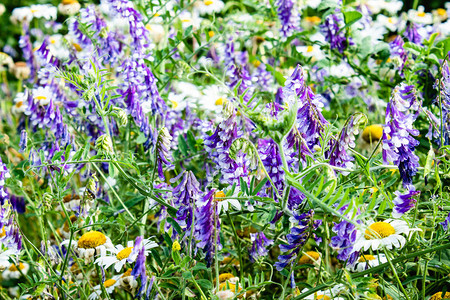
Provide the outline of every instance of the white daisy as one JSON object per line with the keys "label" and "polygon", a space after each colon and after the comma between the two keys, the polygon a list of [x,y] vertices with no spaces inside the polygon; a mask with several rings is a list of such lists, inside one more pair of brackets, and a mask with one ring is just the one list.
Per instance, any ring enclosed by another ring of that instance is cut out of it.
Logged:
{"label": "white daisy", "polygon": [[44,18],[47,20],[56,20],[57,14],[57,9],[55,6],[48,4],[38,4],[34,5],[31,5],[30,8],[34,18]]}
{"label": "white daisy", "polygon": [[218,13],[224,8],[224,3],[220,0],[205,0],[201,1],[197,1],[195,5],[195,7],[201,15],[209,14]]}
{"label": "white daisy", "polygon": [[19,7],[14,9],[13,10],[10,19],[13,24],[16,25],[19,23],[26,22],[28,22],[27,23],[31,21],[33,17],[33,13],[32,13],[30,8],[28,7]]}
{"label": "white daisy", "polygon": [[361,230],[358,230],[356,240],[353,250],[358,251],[363,248],[365,252],[370,248],[375,251],[380,248],[386,247],[387,249],[398,248],[402,248],[406,242],[406,238],[400,234],[408,235],[410,231],[418,231],[418,228],[410,228],[406,222],[401,220],[391,220],[389,219],[385,221],[373,222],[373,221],[366,227]]}
{"label": "white daisy", "polygon": [[145,26],[145,27],[148,31],[153,42],[157,44],[163,40],[165,33],[164,27],[160,24],[154,23],[150,24],[150,23]]}
{"label": "white daisy", "polygon": [[[91,263],[95,255],[105,256],[107,250],[114,249],[114,246],[109,238],[102,233],[97,231],[89,231],[81,236],[77,242],[72,242],[73,247],[75,252],[79,255],[79,257],[84,259],[86,264]],[[69,240],[64,240],[61,245],[69,245]]]}
{"label": "white daisy", "polygon": [[211,85],[206,87],[203,91],[203,96],[198,99],[200,99],[199,103],[200,107],[209,111],[218,112],[222,110],[223,105],[227,100],[226,93],[225,89],[218,85]]}
{"label": "white daisy", "polygon": [[377,18],[376,22],[385,27],[389,30],[395,32],[397,29],[399,21],[397,17],[388,17],[382,14],[381,14],[377,16]]}
{"label": "white daisy", "polygon": [[408,12],[408,16],[409,20],[415,23],[428,24],[432,24],[433,22],[433,17],[431,13],[426,13],[423,6],[419,6],[417,10],[410,9]]}
{"label": "white daisy", "polygon": [[[133,263],[136,259],[138,255],[138,251],[133,251],[134,246],[134,241],[129,241],[125,247],[120,244],[109,250],[112,255],[106,255],[100,257],[94,262],[104,268],[108,268],[113,264],[115,269],[118,273],[126,263]],[[144,249],[144,253],[147,257],[150,249],[158,246],[158,244],[148,239],[142,240]]]}
{"label": "white daisy", "polygon": [[38,88],[34,88],[32,91],[33,99],[41,105],[45,105],[49,104],[53,96],[53,94],[50,89],[49,86],[44,86],[46,87],[39,86]]}
{"label": "white daisy", "polygon": [[80,3],[76,0],[62,0],[58,7],[59,12],[64,15],[73,15],[77,13],[80,9],[81,7]]}
{"label": "white daisy", "polygon": [[[29,269],[29,265],[26,263],[22,263],[21,261],[18,265],[14,264],[10,264],[8,268],[2,273],[2,278],[6,280],[11,279],[19,279],[22,275],[22,274],[26,275]],[[20,268],[20,272],[19,270]]]}
{"label": "white daisy", "polygon": [[320,48],[320,46],[316,45],[311,45],[307,46],[298,46],[297,45],[296,50],[300,53],[305,57],[312,57],[313,59],[313,61],[320,60],[325,57],[324,56],[324,55]]}
{"label": "white daisy", "polygon": [[19,92],[21,93],[17,93],[14,99],[14,105],[12,108],[12,113],[17,114],[26,112],[28,95],[28,92]]}
{"label": "white daisy", "polygon": [[131,275],[132,270],[131,268],[122,274],[118,280],[120,287],[125,290],[129,292],[134,296],[137,289],[139,284],[135,277]]}
{"label": "white daisy", "polygon": [[[16,256],[17,258],[18,252],[19,251],[15,250],[9,249],[1,253],[0,254],[0,272],[4,271],[4,270],[10,266],[11,266],[10,259],[15,260],[11,257],[13,256]],[[4,232],[4,227],[3,230]],[[1,232],[0,235],[2,234]]]}
{"label": "white daisy", "polygon": [[192,14],[188,11],[182,11],[184,12],[180,13],[179,18],[181,20],[183,29],[187,29],[188,27],[192,25],[194,30],[198,29],[202,20],[197,14]]}
{"label": "white daisy", "polygon": [[387,262],[387,259],[384,254],[376,255],[363,254],[354,265],[351,269],[354,272],[360,272],[366,270],[366,269],[374,267]]}
{"label": "white daisy", "polygon": [[214,197],[217,202],[218,215],[221,212],[222,208],[224,212],[228,211],[230,203],[236,210],[241,210],[241,205],[238,199],[220,199],[226,197],[225,193],[223,191],[219,191],[215,193]]}
{"label": "white daisy", "polygon": [[[115,288],[119,285],[119,281],[118,280],[120,276],[114,276],[113,278],[106,280],[103,282],[103,286],[104,286],[107,293],[109,294],[113,293]],[[94,286],[92,294],[88,297],[89,300],[93,300],[97,299],[101,296],[102,292],[102,289],[100,285]]]}

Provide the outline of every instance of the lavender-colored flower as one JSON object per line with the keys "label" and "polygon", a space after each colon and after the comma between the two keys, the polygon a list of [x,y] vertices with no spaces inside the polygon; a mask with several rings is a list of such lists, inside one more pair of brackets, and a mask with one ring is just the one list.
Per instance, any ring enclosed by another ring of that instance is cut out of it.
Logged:
{"label": "lavender-colored flower", "polygon": [[244,100],[248,101],[250,99],[253,92],[251,88],[252,88],[252,82],[247,63],[248,60],[246,52],[236,53],[234,50],[234,44],[231,39],[226,45],[224,61],[226,68],[226,74],[229,80],[228,85],[230,89],[234,89],[240,81],[240,84],[238,90],[238,95],[243,95],[245,92]]}
{"label": "lavender-colored flower", "polygon": [[294,1],[290,0],[277,0],[276,4],[277,8],[278,17],[281,23],[281,31],[280,29],[282,39],[285,40],[289,37],[296,31],[300,31],[300,15]]}
{"label": "lavender-colored flower", "polygon": [[[146,293],[146,298],[144,299],[149,300],[150,298],[150,297],[152,290],[155,278],[155,276],[152,276],[149,282]],[[153,299],[157,299],[156,297]]]}
{"label": "lavender-colored flower", "polygon": [[141,285],[136,296],[136,298],[140,296],[145,287],[147,282],[147,278],[145,262],[146,262],[145,249],[144,247],[140,247],[135,264],[135,265],[131,273],[131,277],[132,275],[136,279],[140,278]]}
{"label": "lavender-colored flower", "polygon": [[261,63],[256,69],[254,73],[253,72],[252,81],[258,86],[258,90],[262,91],[266,91],[268,92],[272,90],[273,82],[273,78],[272,73],[268,71],[265,64]]}
{"label": "lavender-colored flower", "polygon": [[234,183],[239,184],[239,178],[242,176],[246,176],[247,167],[247,163],[245,160],[245,154],[237,152],[235,161],[230,155],[230,148],[232,144],[241,134],[237,127],[236,115],[233,110],[222,122],[220,122],[213,134],[205,139],[204,143],[206,151],[211,155],[214,161],[218,166],[218,170],[222,175],[223,179],[230,184]]}
{"label": "lavender-colored flower", "polygon": [[[442,134],[442,138],[444,145],[450,145],[450,70],[447,59],[442,63],[442,77],[440,81],[438,79],[436,82],[436,88],[440,88],[440,101],[442,104],[442,118],[443,128],[439,128],[439,135]],[[440,120],[436,120],[436,124],[440,127]],[[439,97],[434,101],[439,104]],[[438,144],[441,145],[441,139],[439,139]]]}
{"label": "lavender-colored flower", "polygon": [[[259,140],[258,145],[259,150],[260,148],[260,157],[262,162],[268,173],[273,183],[277,189],[277,191],[273,191],[275,200],[277,199],[275,196],[276,192],[281,193],[284,187],[284,176],[283,165],[280,153],[277,144],[271,139],[269,140]],[[268,182],[266,186],[270,186],[270,182]]]}
{"label": "lavender-colored flower", "polygon": [[418,31],[420,25],[412,22],[409,22],[409,23],[403,35],[406,38],[411,42],[418,45],[421,45],[422,38]]}
{"label": "lavender-colored flower", "polygon": [[250,237],[252,244],[251,250],[250,248],[249,250],[250,258],[252,262],[254,262],[268,255],[268,251],[267,247],[273,245],[273,240],[267,238],[263,232],[259,232],[257,233],[250,233]]}
{"label": "lavender-colored flower", "polygon": [[10,174],[5,164],[2,161],[0,156],[0,202],[2,205],[9,200],[9,194],[6,188],[5,187],[5,182],[7,178],[10,178]]}
{"label": "lavender-colored flower", "polygon": [[197,200],[196,204],[195,219],[195,237],[197,241],[197,248],[202,249],[206,256],[207,267],[211,266],[213,258],[214,252],[221,249],[220,238],[219,239],[220,226],[219,217],[217,211],[217,207],[214,201],[214,195],[215,189],[212,189],[203,197]]}
{"label": "lavender-colored flower", "polygon": [[201,196],[200,185],[195,176],[191,171],[187,171],[183,173],[183,177],[179,185],[173,189],[174,202],[174,206],[178,209],[177,216],[177,220],[179,224],[183,229],[185,231],[189,232],[191,228],[192,224],[193,216],[193,208],[195,203],[199,200]]}
{"label": "lavender-colored flower", "polygon": [[20,139],[19,146],[20,150],[18,150],[22,153],[26,150],[27,146],[27,132],[26,130],[22,130],[20,135]]}
{"label": "lavender-colored flower", "polygon": [[283,255],[279,255],[278,259],[279,261],[274,264],[278,271],[283,270],[287,265],[295,262],[295,260],[305,244],[311,236],[312,232],[317,229],[321,222],[318,220],[314,221],[313,218],[314,213],[312,209],[309,211],[300,215],[295,212],[293,218],[298,224],[291,228],[291,233],[286,236],[287,242],[288,240],[288,245],[280,244],[280,251],[284,253],[289,252],[288,254]]}
{"label": "lavender-colored flower", "polygon": [[[329,164],[334,166],[352,169],[355,165],[351,162],[355,159],[349,155],[348,152],[349,148],[355,148],[355,136],[359,133],[359,129],[360,125],[365,122],[366,117],[362,114],[355,114],[350,117],[347,123],[342,130],[337,140],[332,140],[330,143],[330,151],[327,155],[329,159]],[[342,172],[345,176],[349,172]]]}
{"label": "lavender-colored flower", "polygon": [[[412,178],[416,173],[419,166],[419,158],[414,153],[415,147],[420,143],[411,136],[418,136],[419,131],[413,128],[413,123],[417,117],[420,104],[416,98],[414,87],[401,84],[394,89],[391,99],[387,106],[385,122],[385,127],[383,131],[383,158],[386,163],[392,162],[398,166],[404,187],[410,189],[412,185]],[[416,115],[412,113],[408,114],[408,110],[417,111]]]}
{"label": "lavender-colored flower", "polygon": [[341,30],[344,25],[342,18],[335,14],[331,14],[326,17],[324,24],[321,25],[321,31],[324,35],[326,41],[330,43],[331,49],[337,49],[341,54],[349,45],[353,45],[353,41],[351,39],[347,40],[344,30]]}
{"label": "lavender-colored flower", "polygon": [[24,197],[22,197],[14,195],[10,195],[10,199],[9,199],[13,209],[19,213],[19,214],[23,214],[26,210],[26,205]]}
{"label": "lavender-colored flower", "polygon": [[324,106],[320,95],[316,96],[311,89],[306,83],[303,73],[303,68],[298,64],[292,75],[288,77],[283,88],[282,93],[284,102],[290,105],[295,101],[299,101],[299,108],[297,117],[298,129],[305,140],[310,150],[312,150],[314,145],[318,145],[321,136],[325,128],[328,123],[323,116],[320,109]]}
{"label": "lavender-colored flower", "polygon": [[143,133],[146,138],[146,143],[145,141],[144,146],[147,150],[154,142],[154,134],[153,130],[150,125],[148,117],[144,113],[141,104],[137,98],[135,86],[131,86],[124,94],[124,101],[127,107],[128,112],[133,118],[140,131]]}
{"label": "lavender-colored flower", "polygon": [[34,81],[37,71],[37,64],[36,59],[34,55],[33,48],[30,36],[29,29],[29,25],[25,23],[24,22],[24,26],[23,30],[24,34],[20,37],[19,42],[19,46],[22,50],[22,54],[27,64],[30,69],[30,76],[28,80],[31,82]]}
{"label": "lavender-colored flower", "polygon": [[417,200],[413,198],[417,196],[421,193],[420,192],[413,189],[412,189],[402,194],[398,191],[397,191],[393,193],[397,196],[396,197],[393,201],[395,206],[393,211],[392,214],[394,218],[398,218],[400,217],[414,207],[417,202]]}
{"label": "lavender-colored flower", "polygon": [[149,49],[151,45],[151,41],[149,33],[145,26],[143,22],[143,18],[141,14],[133,8],[133,2],[126,0],[102,0],[101,2],[109,7],[110,13],[112,18],[121,18],[128,21],[129,27],[129,33],[132,39],[130,45],[133,50],[143,53]]}
{"label": "lavender-colored flower", "polygon": [[[335,249],[338,253],[337,258],[343,261],[347,261],[347,265],[352,265],[356,262],[359,257],[359,251],[354,251],[353,248],[356,240],[357,230],[356,226],[348,221],[343,220],[339,223],[335,223],[332,230],[337,234],[331,238],[330,246]],[[349,205],[344,205],[339,211],[340,213],[344,213],[348,206]],[[347,216],[351,216],[350,212]]]}
{"label": "lavender-colored flower", "polygon": [[156,146],[156,161],[158,172],[158,174],[161,180],[164,180],[165,178],[163,170],[163,165],[165,165],[170,167],[173,165],[169,162],[168,157],[170,157],[170,151],[169,153],[172,137],[168,131],[167,128],[163,127],[160,131],[158,136],[158,140]]}
{"label": "lavender-colored flower", "polygon": [[400,72],[402,72],[403,69],[408,56],[407,52],[406,51],[403,46],[404,42],[401,36],[397,36],[393,41],[389,43],[391,54],[392,59],[398,63]]}
{"label": "lavender-colored flower", "polygon": [[449,229],[450,221],[450,212],[447,217],[446,217],[444,221],[439,223],[443,228],[444,231],[447,231]]}

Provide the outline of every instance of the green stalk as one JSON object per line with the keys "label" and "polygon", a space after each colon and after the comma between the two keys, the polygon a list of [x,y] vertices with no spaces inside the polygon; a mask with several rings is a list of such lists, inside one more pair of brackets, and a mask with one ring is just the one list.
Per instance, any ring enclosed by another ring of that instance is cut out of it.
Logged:
{"label": "green stalk", "polygon": [[401,290],[407,300],[411,300],[410,299],[402,283],[399,278],[395,268],[391,260],[390,255],[386,249],[387,248],[384,248],[384,252],[392,271],[397,282],[400,287]]}

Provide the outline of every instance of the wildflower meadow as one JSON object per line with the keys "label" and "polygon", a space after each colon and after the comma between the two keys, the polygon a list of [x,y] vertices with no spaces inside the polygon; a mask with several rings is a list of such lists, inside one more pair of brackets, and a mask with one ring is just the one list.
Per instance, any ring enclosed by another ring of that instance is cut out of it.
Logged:
{"label": "wildflower meadow", "polygon": [[1,0],[0,5],[0,299],[201,299],[296,299],[349,300],[368,299],[437,300],[450,298],[450,3],[437,0],[89,0]]}

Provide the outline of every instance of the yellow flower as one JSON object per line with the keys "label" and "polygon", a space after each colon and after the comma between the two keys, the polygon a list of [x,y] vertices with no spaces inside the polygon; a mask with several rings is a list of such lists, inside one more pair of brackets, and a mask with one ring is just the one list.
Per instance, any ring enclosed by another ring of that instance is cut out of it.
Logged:
{"label": "yellow flower", "polygon": [[315,264],[313,263],[320,259],[320,253],[319,253],[315,251],[308,251],[299,259],[299,263],[300,265],[307,264]]}
{"label": "yellow flower", "polygon": [[172,251],[179,251],[181,250],[181,246],[178,241],[175,241],[172,246]]}
{"label": "yellow flower", "polygon": [[90,231],[86,233],[78,240],[78,248],[82,248],[86,249],[95,248],[106,243],[107,239],[105,235],[103,233],[96,231]]}
{"label": "yellow flower", "polygon": [[443,297],[442,292],[438,292],[438,293],[433,294],[430,299],[431,300],[437,300],[446,299],[450,299],[450,292],[446,292],[444,296]]}
{"label": "yellow flower", "polygon": [[376,125],[371,125],[365,128],[362,134],[362,139],[368,143],[372,143],[377,142],[382,138],[383,132],[383,128],[381,125],[375,124]]}

